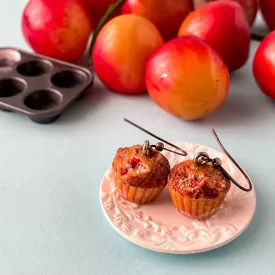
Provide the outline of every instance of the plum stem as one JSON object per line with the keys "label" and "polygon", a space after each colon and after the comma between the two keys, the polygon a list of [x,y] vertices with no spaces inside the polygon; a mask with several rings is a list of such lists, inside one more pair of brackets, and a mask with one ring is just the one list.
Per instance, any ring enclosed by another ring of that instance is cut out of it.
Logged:
{"label": "plum stem", "polygon": [[252,32],[251,35],[251,39],[258,41],[262,41],[269,33],[258,33]]}
{"label": "plum stem", "polygon": [[92,60],[92,54],[94,45],[96,41],[96,39],[100,31],[107,21],[111,16],[120,6],[126,2],[126,0],[118,0],[114,3],[110,4],[106,12],[102,18],[100,20],[97,26],[94,31],[90,46],[89,47],[89,54],[88,65],[91,66],[92,66],[93,61]]}

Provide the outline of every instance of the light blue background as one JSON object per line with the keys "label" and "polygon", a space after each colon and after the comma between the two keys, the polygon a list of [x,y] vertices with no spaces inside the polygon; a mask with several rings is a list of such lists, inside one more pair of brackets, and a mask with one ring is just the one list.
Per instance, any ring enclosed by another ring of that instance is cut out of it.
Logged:
{"label": "light blue background", "polygon": [[[233,76],[229,95],[226,101],[218,111],[204,120],[197,122],[185,122],[171,116],[160,109],[146,95],[128,97],[115,94],[104,89],[97,80],[89,96],[75,105],[54,124],[42,126],[33,123],[21,114],[0,112],[0,275],[54,275],[149,274],[153,275],[176,274],[196,275],[205,274],[275,274],[274,248],[275,244],[275,229],[274,216],[275,202],[274,165],[275,149],[274,145],[275,133],[275,122],[274,103],[261,94],[254,81],[251,69],[251,62],[258,43],[252,41],[251,56],[249,62]],[[111,163],[116,148],[142,142],[149,137],[122,121],[124,116],[169,140],[178,140],[195,142],[218,148],[211,133],[211,127],[215,128],[225,146],[247,171],[254,182],[257,193],[257,208],[254,219],[248,229],[235,241],[217,250],[197,255],[168,255],[155,253],[136,246],[125,240],[112,229],[105,219],[99,205],[99,189],[102,176]],[[28,49],[20,31],[20,16],[26,1],[22,0],[0,1],[0,23],[1,46],[15,46]]]}

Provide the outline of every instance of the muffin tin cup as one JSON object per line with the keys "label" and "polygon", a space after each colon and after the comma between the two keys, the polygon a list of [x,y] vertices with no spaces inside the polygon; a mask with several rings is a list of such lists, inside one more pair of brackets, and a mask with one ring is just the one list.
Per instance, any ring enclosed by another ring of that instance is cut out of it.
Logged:
{"label": "muffin tin cup", "polygon": [[21,61],[22,58],[20,53],[17,49],[7,48],[1,48],[0,51],[0,73],[7,72],[11,71],[14,65]]}
{"label": "muffin tin cup", "polygon": [[8,111],[14,111],[22,113],[28,116],[33,122],[44,124],[51,123],[57,120],[68,107],[76,101],[81,99],[89,87],[93,84],[94,76],[90,71],[80,66],[61,61],[51,58],[36,54],[32,54],[16,48],[0,48],[0,109]]}

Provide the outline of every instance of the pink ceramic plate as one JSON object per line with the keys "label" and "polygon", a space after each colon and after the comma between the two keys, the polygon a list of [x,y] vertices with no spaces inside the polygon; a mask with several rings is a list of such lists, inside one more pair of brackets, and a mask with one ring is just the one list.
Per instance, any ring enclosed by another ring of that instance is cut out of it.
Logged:
{"label": "pink ceramic plate", "polygon": [[[233,184],[223,204],[218,212],[207,221],[198,221],[182,216],[174,207],[170,198],[168,186],[156,201],[151,204],[140,206],[126,201],[118,195],[114,184],[111,179],[112,173],[110,167],[104,177],[101,184],[100,200],[103,211],[107,219],[114,229],[126,239],[142,247],[159,252],[178,254],[183,254],[203,252],[223,246],[236,238],[247,228],[253,217],[256,205],[256,196],[254,188],[248,193],[240,190]],[[195,154],[202,151],[208,153],[211,158],[218,157],[222,160],[223,166],[242,186],[249,187],[245,179],[226,156],[218,151],[201,145],[181,142],[173,142],[177,145],[187,151],[189,158],[193,158]],[[164,151],[163,154],[169,159],[172,168],[177,163],[188,158]]]}

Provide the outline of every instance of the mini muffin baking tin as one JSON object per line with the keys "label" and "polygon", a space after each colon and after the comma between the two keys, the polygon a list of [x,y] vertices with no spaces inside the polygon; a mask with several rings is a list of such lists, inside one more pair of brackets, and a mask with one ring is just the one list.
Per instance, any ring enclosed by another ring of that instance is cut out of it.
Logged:
{"label": "mini muffin baking tin", "polygon": [[0,48],[0,107],[2,110],[19,112],[27,115],[34,122],[42,124],[50,123],[56,121],[65,110],[74,102],[83,96],[87,88],[93,84],[93,74],[88,70],[82,67],[72,64],[51,58],[36,54],[29,53],[17,48],[12,48]]}

